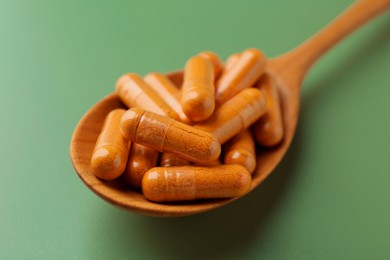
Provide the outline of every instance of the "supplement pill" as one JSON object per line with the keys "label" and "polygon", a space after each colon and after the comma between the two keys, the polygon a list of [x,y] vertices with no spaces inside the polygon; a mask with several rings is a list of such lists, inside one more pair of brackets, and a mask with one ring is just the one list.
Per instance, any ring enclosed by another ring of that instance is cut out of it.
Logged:
{"label": "supplement pill", "polygon": [[248,171],[248,172],[252,174],[256,167],[256,161],[255,144],[252,136],[249,130],[247,129],[234,137],[225,145],[224,149],[225,153],[224,158],[224,164],[238,164],[244,166]]}
{"label": "supplement pill", "polygon": [[284,131],[283,127],[281,107],[279,95],[275,83],[268,75],[264,75],[262,79],[258,82],[257,87],[262,90],[265,95],[267,99],[267,111],[263,117],[262,117],[254,124],[253,133],[258,144],[265,146],[272,146],[276,145],[283,139]]}
{"label": "supplement pill", "polygon": [[216,90],[215,94],[216,102],[218,106],[222,104],[231,98],[242,90],[251,87],[257,81],[262,74],[265,68],[266,59],[262,52],[256,49],[249,49],[244,51],[230,69],[226,71],[221,75],[216,84]]}
{"label": "supplement pill", "polygon": [[126,111],[122,109],[117,109],[110,112],[105,119],[102,130],[97,140],[91,159],[91,168],[94,175],[104,180],[111,180],[120,176],[125,169],[130,146],[130,142],[124,138],[120,131],[119,127],[121,118]]}
{"label": "supplement pill", "polygon": [[144,145],[157,150],[172,153],[184,159],[197,162],[207,162],[215,160],[219,157],[221,151],[221,147],[217,139],[211,134],[167,117],[162,116],[155,113],[143,110],[142,108],[136,107],[126,111],[123,116],[120,124],[122,133],[128,140]]}
{"label": "supplement pill", "polygon": [[240,165],[221,165],[209,167],[181,166],[175,167],[159,167],[153,168],[145,173],[142,183],[142,189],[143,193],[147,199],[157,202],[174,201],[182,201],[199,199],[222,198],[229,198],[243,196],[249,191],[251,183],[251,176],[245,168]]}
{"label": "supplement pill", "polygon": [[184,71],[184,79],[182,89],[181,103],[184,112],[190,120],[197,122],[207,119],[213,112],[215,108],[214,91],[215,93],[214,78],[214,70],[212,62],[208,59],[199,55],[191,58],[186,63]]}
{"label": "supplement pill", "polygon": [[229,69],[233,67],[233,66],[240,56],[240,53],[236,53],[231,55],[227,58],[227,59],[225,63],[224,70],[223,68],[223,73],[226,73]]}
{"label": "supplement pill", "polygon": [[[124,75],[119,79],[117,83],[116,90],[119,96],[124,103],[129,107],[140,107],[144,109],[161,115],[170,117],[179,120],[179,116],[165,100],[148,84],[138,75],[133,73],[129,73]],[[131,165],[143,166],[147,167],[148,163],[145,163],[145,159],[139,156],[132,156],[132,160]],[[153,154],[153,149],[147,148],[142,151],[147,151],[151,159],[158,158],[158,151],[154,151],[155,154]],[[126,174],[127,177],[141,175],[142,169],[138,167],[137,170],[137,174]],[[142,176],[138,176],[136,180],[129,182],[132,183],[138,183]],[[143,168],[144,172],[150,168]],[[137,150],[133,150],[134,153]]]}
{"label": "supplement pill", "polygon": [[199,55],[208,59],[212,62],[214,69],[214,78],[217,79],[222,71],[223,65],[220,59],[214,52],[209,51],[205,51],[200,53],[199,54]]}
{"label": "supplement pill", "polygon": [[133,73],[129,73],[120,77],[116,85],[116,91],[119,97],[122,101],[128,108],[137,107],[141,107],[150,111],[173,118],[179,121],[179,117],[175,111],[166,103],[164,99],[155,92],[139,75]]}
{"label": "supplement pill", "polygon": [[194,127],[213,134],[218,140],[221,145],[228,140],[248,127],[262,116],[266,110],[266,99],[263,93],[259,89],[253,88],[247,88],[239,93],[216,110],[211,117],[207,120],[197,124]]}
{"label": "supplement pill", "polygon": [[[188,117],[184,114],[180,101],[179,102],[181,93],[179,89],[163,74],[154,72],[155,73],[150,73],[144,77],[145,82],[148,83],[151,88],[162,97],[163,97],[166,103],[169,104],[172,109],[177,113],[179,117],[181,122],[188,124],[192,124]],[[156,111],[151,111],[154,112]]]}

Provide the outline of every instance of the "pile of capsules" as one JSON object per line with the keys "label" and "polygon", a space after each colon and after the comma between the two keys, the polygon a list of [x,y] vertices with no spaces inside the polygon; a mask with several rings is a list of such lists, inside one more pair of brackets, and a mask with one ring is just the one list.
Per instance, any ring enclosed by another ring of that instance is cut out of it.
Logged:
{"label": "pile of capsules", "polygon": [[103,180],[112,180],[120,177],[133,188],[140,189],[147,199],[156,202],[163,202],[215,198],[230,198],[244,195],[250,190],[251,176],[256,167],[256,159],[255,142],[266,147],[277,145],[283,139],[283,129],[279,95],[275,85],[265,73],[266,58],[261,51],[252,48],[230,56],[224,65],[215,53],[206,51],[190,58],[186,63],[183,73],[183,85],[178,87],[173,84],[168,77],[160,73],[150,73],[143,78],[136,74],[130,73],[121,76],[116,84],[116,94],[129,110],[117,109],[110,112],[105,119],[102,130],[97,140],[91,159],[91,168],[94,175]]}

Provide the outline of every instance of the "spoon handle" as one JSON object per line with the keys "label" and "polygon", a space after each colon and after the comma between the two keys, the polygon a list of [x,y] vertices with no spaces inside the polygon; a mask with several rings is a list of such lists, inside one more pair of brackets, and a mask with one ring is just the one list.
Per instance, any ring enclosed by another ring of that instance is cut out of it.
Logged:
{"label": "spoon handle", "polygon": [[383,12],[390,7],[390,0],[358,0],[327,26],[312,37],[296,48],[289,52],[281,56],[276,58],[274,66],[279,74],[284,74],[288,77],[295,74],[298,77],[297,80],[301,81],[307,72],[318,59],[341,40],[368,21]]}

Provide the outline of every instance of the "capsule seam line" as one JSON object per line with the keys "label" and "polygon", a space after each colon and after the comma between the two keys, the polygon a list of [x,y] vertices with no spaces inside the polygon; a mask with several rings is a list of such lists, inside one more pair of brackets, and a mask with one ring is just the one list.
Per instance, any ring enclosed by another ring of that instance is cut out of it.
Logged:
{"label": "capsule seam line", "polygon": [[145,113],[145,110],[141,112],[143,113],[140,115],[135,127],[134,136],[134,141],[136,144],[138,133],[137,135],[139,125],[141,120]]}
{"label": "capsule seam line", "polygon": [[235,108],[235,111],[239,112],[238,113],[238,115],[240,119],[241,123],[241,127],[240,127],[242,132],[243,129],[244,131],[245,125],[245,121],[240,110],[237,110],[237,108]]}
{"label": "capsule seam line", "polygon": [[160,145],[160,149],[159,147],[160,152],[162,152],[162,147],[164,146],[167,133],[171,125],[172,125],[173,119],[170,119],[169,123],[165,130],[163,137],[163,141]]}

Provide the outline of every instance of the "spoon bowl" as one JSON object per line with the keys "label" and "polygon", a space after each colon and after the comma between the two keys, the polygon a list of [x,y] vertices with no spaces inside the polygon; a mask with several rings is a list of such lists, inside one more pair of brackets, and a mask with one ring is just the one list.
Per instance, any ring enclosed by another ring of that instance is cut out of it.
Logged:
{"label": "spoon bowl", "polygon": [[[200,200],[199,201],[164,204],[155,203],[147,200],[139,190],[130,189],[122,180],[106,181],[102,181],[91,173],[90,161],[94,147],[106,116],[114,108],[126,108],[114,92],[105,97],[91,108],[83,117],[78,124],[74,132],[71,143],[71,149],[72,161],[75,169],[82,181],[95,193],[107,201],[119,207],[150,215],[167,216],[180,216],[189,215],[206,211],[216,208],[236,200],[238,198],[226,199]],[[269,149],[259,148],[257,168],[253,175],[251,190],[260,184],[271,172],[283,157],[288,148],[293,136],[295,130],[296,120],[292,120],[298,112],[298,102],[290,102],[299,99],[299,92],[292,94],[289,88],[282,88],[281,95],[286,133],[285,137],[281,144],[274,148]],[[180,85],[182,81],[182,71],[167,74],[175,84]],[[295,95],[294,98],[290,95]]]}
{"label": "spoon bowl", "polygon": [[[255,188],[272,172],[282,159],[291,144],[296,128],[298,120],[300,103],[300,87],[304,77],[309,69],[317,59],[342,39],[367,21],[379,14],[390,6],[390,0],[362,0],[357,2],[348,9],[338,18],[313,37],[295,49],[283,55],[270,60],[265,71],[276,83],[280,95],[285,135],[280,145],[270,148],[257,147],[257,167],[252,176],[251,191]],[[90,161],[94,147],[106,116],[113,109],[125,107],[114,92],[101,100],[88,110],[76,127],[71,140],[70,149],[71,159],[74,167],[79,176],[86,186],[103,199],[121,208],[145,214],[164,217],[192,215],[214,209],[234,201],[239,198],[223,199],[201,200],[186,202],[161,204],[148,201],[139,190],[130,189],[121,179],[112,181],[102,181],[91,173]],[[183,79],[182,70],[166,74],[176,86],[181,86]]]}

